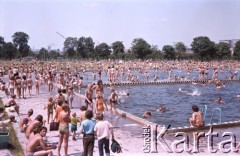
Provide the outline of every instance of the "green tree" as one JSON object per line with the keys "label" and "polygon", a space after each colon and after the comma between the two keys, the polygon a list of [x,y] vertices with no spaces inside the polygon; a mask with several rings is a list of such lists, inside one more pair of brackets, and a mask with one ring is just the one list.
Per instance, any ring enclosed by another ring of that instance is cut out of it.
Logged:
{"label": "green tree", "polygon": [[37,59],[40,60],[46,60],[48,57],[48,50],[47,49],[42,47],[39,51],[37,55]]}
{"label": "green tree", "polygon": [[230,48],[229,44],[222,42],[218,43],[220,44],[216,44],[216,55],[218,59],[225,59],[230,58],[231,54]]}
{"label": "green tree", "polygon": [[194,38],[192,43],[191,44],[192,49],[194,53],[195,53],[199,56],[201,60],[209,60],[213,58],[214,58],[215,54],[216,54],[215,43],[211,41],[210,40],[208,37],[204,36],[202,36]]}
{"label": "green tree", "polygon": [[144,39],[140,38],[137,38],[133,40],[131,50],[137,57],[137,58],[141,58],[141,59],[145,58],[145,56],[150,54],[152,53],[151,48],[151,47]]}
{"label": "green tree", "polygon": [[20,57],[23,57],[28,56],[29,50],[30,52],[30,47],[28,45],[29,35],[23,32],[15,32],[13,36],[12,35],[13,41],[13,42],[15,46],[16,47]]}
{"label": "green tree", "polygon": [[122,42],[123,41],[117,41],[113,43],[112,44],[111,49],[112,47],[113,53],[114,55],[123,54],[124,52],[125,47],[124,46]]}
{"label": "green tree", "polygon": [[17,53],[17,50],[13,43],[9,42],[5,44],[4,44],[2,48],[2,57],[5,59],[10,59],[10,60],[14,59]]}
{"label": "green tree", "polygon": [[56,58],[60,56],[60,55],[58,51],[56,50],[51,50],[48,55],[50,59],[58,59]]}
{"label": "green tree", "polygon": [[100,44],[95,47],[95,51],[96,55],[100,57],[101,58],[106,58],[104,59],[108,58],[111,53],[110,46],[109,47],[106,43],[102,43]]}
{"label": "green tree", "polygon": [[240,41],[237,41],[234,48],[234,53],[233,54],[235,59],[240,59]]}
{"label": "green tree", "polygon": [[91,37],[80,37],[78,41],[77,49],[77,53],[78,57],[87,58],[93,57],[94,55],[94,44],[95,44],[92,39]]}
{"label": "green tree", "polygon": [[174,48],[170,45],[166,45],[162,47],[164,48],[162,50],[164,54],[164,58],[167,59],[175,59],[175,53]]}
{"label": "green tree", "polygon": [[4,38],[0,36],[0,59],[2,55],[2,48],[5,43]]}
{"label": "green tree", "polygon": [[182,53],[185,53],[186,51],[186,47],[183,42],[177,42],[175,46],[175,50],[178,54],[179,59],[183,58],[182,57]]}
{"label": "green tree", "polygon": [[70,58],[74,58],[76,55],[76,50],[78,45],[78,41],[77,38],[69,37],[64,41],[64,49],[65,53],[64,53],[66,57]]}

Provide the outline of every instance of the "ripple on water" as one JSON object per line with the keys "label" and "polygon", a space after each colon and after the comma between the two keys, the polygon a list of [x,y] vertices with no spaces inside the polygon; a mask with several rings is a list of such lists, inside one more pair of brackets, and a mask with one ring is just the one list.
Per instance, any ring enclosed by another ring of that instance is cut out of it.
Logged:
{"label": "ripple on water", "polygon": [[[158,124],[163,125],[163,124],[167,125],[171,123],[173,127],[185,126],[189,124],[188,121],[189,117],[191,117],[192,111],[191,107],[194,104],[198,105],[201,110],[204,105],[208,106],[206,117],[206,123],[210,122],[212,111],[216,108],[221,108],[222,112],[222,122],[235,120],[239,119],[239,115],[240,107],[237,106],[240,101],[240,99],[235,98],[234,95],[239,95],[238,89],[240,85],[238,82],[227,82],[225,85],[226,87],[222,89],[215,89],[214,83],[204,87],[199,85],[184,84],[168,85],[134,86],[128,87],[128,91],[131,92],[131,96],[125,99],[126,104],[122,105],[118,105],[118,108],[131,113],[137,116],[141,117],[144,112],[148,110],[152,112],[152,119],[147,119]],[[156,111],[159,107],[160,104],[164,104],[170,109],[164,112],[160,112]],[[220,104],[214,102],[220,95],[225,102]],[[219,119],[219,114],[220,113],[216,112],[212,120],[217,122]],[[187,94],[179,93],[179,88],[184,89],[188,92]],[[192,95],[192,93],[196,94],[198,95]]]}

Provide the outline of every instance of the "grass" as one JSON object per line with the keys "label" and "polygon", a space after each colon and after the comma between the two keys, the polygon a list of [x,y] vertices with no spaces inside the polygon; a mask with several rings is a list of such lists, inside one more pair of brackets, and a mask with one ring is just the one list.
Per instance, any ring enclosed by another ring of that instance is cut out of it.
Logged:
{"label": "grass", "polygon": [[[19,141],[13,126],[12,123],[9,123],[8,125],[10,130],[9,139],[9,144],[8,148],[11,152],[12,155],[17,156],[24,156],[24,153],[21,145]],[[1,97],[0,100],[0,107],[4,107],[3,104]],[[7,113],[5,116],[4,114],[3,120],[7,119],[8,117]]]}

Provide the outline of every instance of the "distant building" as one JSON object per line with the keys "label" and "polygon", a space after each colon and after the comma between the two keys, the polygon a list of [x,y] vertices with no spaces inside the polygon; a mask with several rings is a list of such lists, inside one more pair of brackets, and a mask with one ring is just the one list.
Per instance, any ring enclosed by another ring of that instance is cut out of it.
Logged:
{"label": "distant building", "polygon": [[22,59],[25,61],[31,61],[35,59],[35,57],[29,56],[25,57]]}
{"label": "distant building", "polygon": [[227,43],[229,45],[231,52],[232,55],[234,51],[233,50],[235,46],[236,42],[240,41],[240,39],[232,39],[230,40],[219,40],[219,44],[221,42]]}
{"label": "distant building", "polygon": [[219,40],[219,43],[222,42],[229,44],[230,48],[234,48],[237,41],[240,41],[240,39],[233,39],[229,40]]}

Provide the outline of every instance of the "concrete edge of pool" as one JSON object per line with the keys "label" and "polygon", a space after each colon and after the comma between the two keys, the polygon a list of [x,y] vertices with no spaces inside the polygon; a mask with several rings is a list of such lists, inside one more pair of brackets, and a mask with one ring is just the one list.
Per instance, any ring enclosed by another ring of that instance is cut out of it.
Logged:
{"label": "concrete edge of pool", "polygon": [[[168,129],[167,133],[183,132],[187,132],[203,130],[209,129],[210,127],[219,128],[227,128],[231,127],[238,126],[240,125],[240,120],[236,120],[238,121],[232,121],[220,123],[205,124],[207,125],[200,127],[191,127],[187,126],[172,128]],[[148,125],[156,127],[157,124],[144,119],[136,116],[132,114],[125,112],[119,109],[117,109],[118,114],[121,116],[134,121],[140,124],[144,125]],[[163,125],[159,125],[158,127],[160,126],[160,128],[164,126]],[[167,124],[166,127],[168,126]]]}

